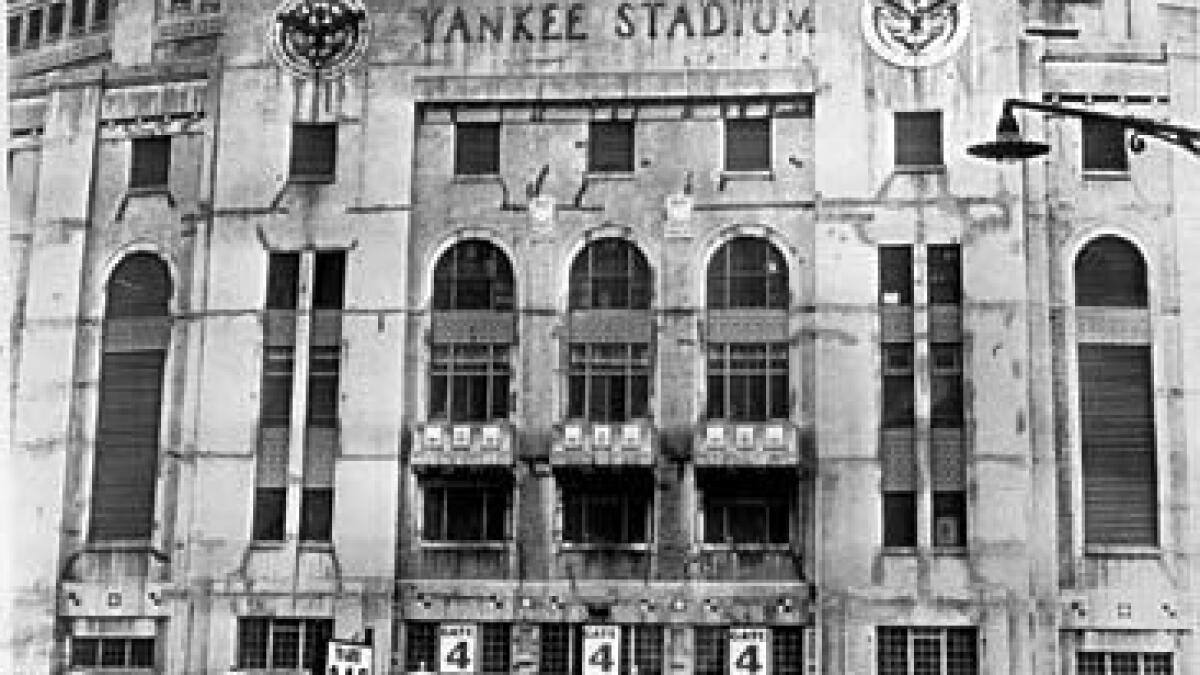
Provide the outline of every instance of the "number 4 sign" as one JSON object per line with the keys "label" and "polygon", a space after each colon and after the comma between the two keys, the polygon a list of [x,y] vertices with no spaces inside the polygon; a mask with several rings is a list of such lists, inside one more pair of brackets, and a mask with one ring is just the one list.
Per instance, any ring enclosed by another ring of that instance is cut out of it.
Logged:
{"label": "number 4 sign", "polygon": [[619,663],[619,627],[611,625],[583,626],[583,675],[616,675]]}
{"label": "number 4 sign", "polygon": [[731,628],[729,635],[729,671],[731,675],[770,675],[770,669],[768,659],[768,631],[764,628]]}
{"label": "number 4 sign", "polygon": [[439,630],[439,664],[435,671],[442,673],[472,673],[476,671],[475,662],[477,630],[475,624],[442,624]]}

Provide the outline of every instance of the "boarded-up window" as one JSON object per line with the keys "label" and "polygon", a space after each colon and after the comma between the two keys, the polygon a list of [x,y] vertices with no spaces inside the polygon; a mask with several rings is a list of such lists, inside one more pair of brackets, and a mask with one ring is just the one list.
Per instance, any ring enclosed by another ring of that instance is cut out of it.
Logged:
{"label": "boarded-up window", "polygon": [[293,124],[290,170],[290,180],[297,182],[332,182],[335,178],[337,139],[337,125],[329,122],[319,124]]}
{"label": "boarded-up window", "polygon": [[506,255],[495,245],[485,241],[473,239],[460,242],[447,251],[437,260],[434,275],[433,306],[439,310],[512,310],[514,302],[514,279],[512,267]]}
{"label": "boarded-up window", "polygon": [[649,309],[651,278],[649,265],[639,249],[630,242],[619,238],[604,238],[589,243],[576,257],[572,264],[570,275],[570,309]]}
{"label": "boarded-up window", "polygon": [[729,171],[769,171],[771,167],[771,121],[768,117],[756,119],[726,119],[725,124],[725,169]]}
{"label": "boarded-up window", "polygon": [[1146,307],[1148,295],[1146,265],[1139,251],[1129,242],[1114,236],[1104,236],[1091,241],[1081,250],[1075,262],[1076,305],[1084,306]]}
{"label": "boarded-up window", "polygon": [[884,305],[911,305],[913,290],[913,259],[911,246],[880,246],[879,251],[879,304]]}
{"label": "boarded-up window", "polygon": [[786,309],[788,304],[788,277],[786,265],[781,253],[768,240],[752,237],[739,237],[728,242],[716,251],[709,263],[707,274],[707,305],[709,309],[755,308]]}
{"label": "boarded-up window", "polygon": [[169,180],[171,140],[169,136],[151,136],[132,139],[131,170],[129,184],[130,188],[167,188]]}
{"label": "boarded-up window", "polygon": [[499,173],[500,163],[500,125],[496,123],[457,123],[455,127],[455,140],[454,173],[458,175],[494,175]]}
{"label": "boarded-up window", "polygon": [[918,112],[897,112],[894,117],[895,165],[899,168],[921,168],[938,167],[943,164],[942,129],[942,113],[938,111],[920,111]]}
{"label": "boarded-up window", "polygon": [[1084,344],[1079,347],[1080,407],[1082,430],[1084,513],[1085,543],[1152,546],[1158,543],[1157,489],[1150,346]]}
{"label": "boarded-up window", "polygon": [[1118,122],[1101,119],[1083,118],[1082,123],[1082,168],[1086,171],[1127,171],[1129,167],[1126,151],[1124,127]]}
{"label": "boarded-up window", "polygon": [[600,173],[613,172],[632,172],[634,168],[634,150],[635,126],[632,121],[609,121],[605,122],[591,122],[589,128],[588,153],[588,171]]}

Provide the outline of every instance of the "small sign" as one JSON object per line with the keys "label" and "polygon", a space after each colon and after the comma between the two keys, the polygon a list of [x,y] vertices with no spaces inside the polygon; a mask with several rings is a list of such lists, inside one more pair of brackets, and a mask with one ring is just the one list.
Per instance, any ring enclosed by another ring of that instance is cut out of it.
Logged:
{"label": "small sign", "polygon": [[729,675],[770,675],[768,633],[767,628],[731,628],[729,634]]}
{"label": "small sign", "polygon": [[327,675],[371,675],[372,653],[372,648],[366,645],[336,640],[332,640],[328,643],[327,654]]}
{"label": "small sign", "polygon": [[477,626],[473,624],[442,624],[439,630],[439,664],[435,671],[442,673],[473,673],[477,671],[475,663],[477,642]]}
{"label": "small sign", "polygon": [[583,627],[583,675],[615,675],[619,667],[620,630],[619,626],[611,625],[589,625]]}

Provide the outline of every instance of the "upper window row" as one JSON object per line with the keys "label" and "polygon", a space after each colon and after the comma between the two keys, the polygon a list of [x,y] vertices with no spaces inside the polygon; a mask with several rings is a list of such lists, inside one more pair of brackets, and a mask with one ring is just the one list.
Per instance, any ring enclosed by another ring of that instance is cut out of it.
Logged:
{"label": "upper window row", "polygon": [[110,18],[110,0],[69,0],[51,3],[29,9],[21,13],[10,14],[8,18],[8,47],[11,54],[24,50],[36,49],[42,45],[54,43],[66,36],[74,36],[106,29]]}

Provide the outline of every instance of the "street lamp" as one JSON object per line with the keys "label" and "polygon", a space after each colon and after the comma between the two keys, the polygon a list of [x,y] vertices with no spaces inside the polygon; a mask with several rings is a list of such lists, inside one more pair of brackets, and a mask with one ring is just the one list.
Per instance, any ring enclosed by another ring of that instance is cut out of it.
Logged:
{"label": "street lamp", "polygon": [[1200,130],[1165,123],[1146,118],[1100,112],[1095,110],[1074,108],[1051,104],[1006,98],[997,128],[996,140],[970,145],[967,150],[969,155],[1003,162],[1029,159],[1047,154],[1050,148],[1049,144],[1022,139],[1013,110],[1020,109],[1109,122],[1134,132],[1129,144],[1132,150],[1139,153],[1144,147],[1142,136],[1149,136],[1178,146],[1200,157]]}

